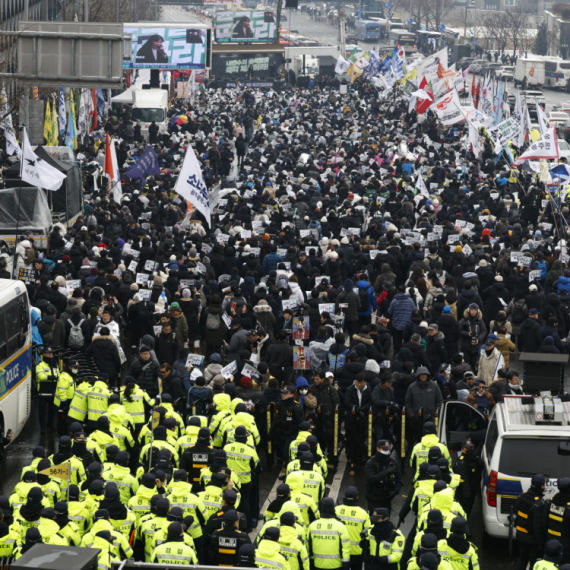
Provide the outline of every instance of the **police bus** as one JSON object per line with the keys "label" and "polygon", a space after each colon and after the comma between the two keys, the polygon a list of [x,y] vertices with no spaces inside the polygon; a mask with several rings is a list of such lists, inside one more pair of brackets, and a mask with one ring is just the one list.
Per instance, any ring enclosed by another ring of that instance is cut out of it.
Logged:
{"label": "police bus", "polygon": [[12,441],[20,434],[30,414],[31,399],[32,341],[30,317],[30,307],[26,287],[22,281],[0,279],[0,433],[6,434],[12,430]]}

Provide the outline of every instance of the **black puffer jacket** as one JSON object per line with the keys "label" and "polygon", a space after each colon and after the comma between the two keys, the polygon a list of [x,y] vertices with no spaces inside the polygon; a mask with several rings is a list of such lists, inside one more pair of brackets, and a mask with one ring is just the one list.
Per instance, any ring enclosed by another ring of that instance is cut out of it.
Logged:
{"label": "black puffer jacket", "polygon": [[158,394],[158,378],[160,369],[158,364],[154,363],[151,359],[145,362],[139,356],[132,361],[130,368],[130,374],[136,379],[137,383],[142,390],[146,391],[151,398],[155,398]]}
{"label": "black puffer jacket", "polygon": [[120,375],[121,365],[120,358],[118,349],[115,343],[114,337],[110,335],[95,335],[92,340],[86,351],[88,356],[92,355],[98,370],[102,373],[108,374],[110,378],[115,378]]}

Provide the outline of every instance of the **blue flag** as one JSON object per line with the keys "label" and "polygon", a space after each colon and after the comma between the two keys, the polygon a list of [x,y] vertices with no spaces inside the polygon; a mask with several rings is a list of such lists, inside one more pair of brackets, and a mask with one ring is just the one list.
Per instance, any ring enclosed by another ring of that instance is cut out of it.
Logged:
{"label": "blue flag", "polygon": [[367,66],[366,71],[369,78],[375,77],[378,74],[380,66],[378,59],[374,51],[372,51],[370,55],[369,65]]}
{"label": "blue flag", "polygon": [[148,175],[160,175],[161,173],[158,161],[158,157],[153,148],[152,147],[148,147],[139,158],[137,161],[124,175],[130,178],[138,180],[141,190],[144,186],[145,180]]}
{"label": "blue flag", "polygon": [[497,92],[494,98],[493,105],[493,113],[494,119],[493,126],[495,126],[502,122],[502,108],[504,88],[504,84],[502,79],[498,87]]}
{"label": "blue flag", "polygon": [[73,152],[74,148],[74,140],[77,135],[74,118],[72,114],[72,107],[70,106],[68,119],[67,124],[67,130],[65,138],[65,145],[69,147]]}
{"label": "blue flag", "polygon": [[103,118],[106,114],[105,112],[106,110],[106,103],[104,97],[103,90],[101,89],[97,89],[96,92],[97,103],[97,107],[98,115]]}
{"label": "blue flag", "polygon": [[67,118],[66,113],[64,94],[63,88],[60,88],[59,103],[58,115],[59,127],[59,132],[61,136],[65,135],[66,131]]}

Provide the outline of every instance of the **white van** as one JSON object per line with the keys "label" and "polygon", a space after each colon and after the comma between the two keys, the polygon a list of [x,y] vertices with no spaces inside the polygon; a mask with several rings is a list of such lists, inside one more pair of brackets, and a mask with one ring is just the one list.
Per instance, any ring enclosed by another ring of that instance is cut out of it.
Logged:
{"label": "white van", "polygon": [[159,133],[163,133],[168,131],[168,118],[167,114],[168,108],[168,94],[167,90],[155,88],[156,89],[135,89],[132,93],[132,99],[133,105],[131,117],[134,122],[140,121],[141,125],[141,131],[144,137],[148,139],[148,129],[153,120],[159,128]]}
{"label": "white van", "polygon": [[492,411],[488,420],[477,410],[463,402],[446,402],[443,408],[439,428],[441,441],[447,444],[450,451],[459,451],[462,442],[469,434],[476,446],[483,443],[481,454],[484,464],[481,499],[485,532],[490,536],[508,538],[509,530],[509,516],[518,496],[529,488],[532,476],[539,472],[547,477],[545,499],[556,493],[557,478],[568,476],[570,448],[570,402],[562,402],[556,398],[534,398],[530,396],[507,396]]}

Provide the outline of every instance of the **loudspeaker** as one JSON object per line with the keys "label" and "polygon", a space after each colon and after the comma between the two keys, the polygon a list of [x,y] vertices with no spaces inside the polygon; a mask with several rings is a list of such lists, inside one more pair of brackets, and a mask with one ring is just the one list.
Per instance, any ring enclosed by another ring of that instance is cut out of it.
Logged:
{"label": "loudspeaker", "polygon": [[285,7],[286,8],[293,8],[297,9],[298,7],[298,0],[286,0]]}

